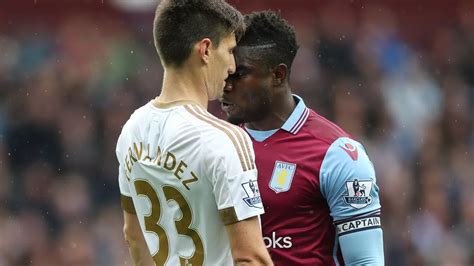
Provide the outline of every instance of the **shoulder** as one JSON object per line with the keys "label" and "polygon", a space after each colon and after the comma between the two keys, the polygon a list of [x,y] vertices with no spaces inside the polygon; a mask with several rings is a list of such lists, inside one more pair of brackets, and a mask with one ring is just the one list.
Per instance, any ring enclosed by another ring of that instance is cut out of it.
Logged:
{"label": "shoulder", "polygon": [[117,151],[123,146],[127,146],[127,144],[134,136],[138,134],[140,129],[140,125],[144,124],[144,122],[147,118],[147,114],[149,113],[149,108],[150,108],[149,104],[145,104],[145,105],[135,110],[130,116],[123,126],[117,142]]}
{"label": "shoulder", "polygon": [[322,163],[321,172],[333,170],[337,168],[342,168],[346,170],[352,171],[355,169],[372,169],[373,167],[363,145],[340,127],[322,116],[313,111],[308,120],[308,131],[324,141],[327,145],[327,149]]}
{"label": "shoulder", "polygon": [[330,145],[339,138],[344,137],[352,138],[352,136],[346,132],[340,127],[333,122],[315,112],[314,110],[308,108],[310,112],[306,122],[302,129],[303,130],[314,137]]}
{"label": "shoulder", "polygon": [[322,116],[311,110],[309,117],[303,129],[306,133],[312,136],[312,138],[323,144],[324,154],[320,170],[321,176],[334,176],[334,174],[345,174],[349,175],[356,173],[365,176],[374,177],[373,166],[363,145],[340,127]]}
{"label": "shoulder", "polygon": [[200,132],[202,137],[205,141],[209,143],[213,143],[219,145],[230,145],[234,143],[242,143],[248,139],[249,139],[245,133],[242,128],[231,124],[223,120],[216,117],[203,108],[198,106],[192,105],[186,105],[185,107],[186,111],[190,114],[191,119],[193,119],[193,123]]}
{"label": "shoulder", "polygon": [[121,135],[126,134],[132,134],[139,129],[139,126],[143,124],[150,116],[149,116],[151,109],[151,107],[149,103],[147,103],[134,111],[130,116],[128,120],[125,123],[122,128]]}
{"label": "shoulder", "polygon": [[340,164],[348,164],[357,166],[361,164],[366,164],[370,161],[363,145],[359,142],[351,138],[347,137],[340,137],[333,141],[328,148],[324,161],[329,164],[337,163]]}
{"label": "shoulder", "polygon": [[347,182],[352,182],[353,179],[358,179],[365,182],[375,182],[376,177],[374,167],[361,143],[347,137],[342,137],[335,140],[329,147],[323,160],[320,170],[320,180],[322,187],[330,184],[344,187]]}
{"label": "shoulder", "polygon": [[374,167],[362,145],[358,142],[347,137],[341,137],[332,143],[327,151],[322,163],[319,174],[320,186],[320,190],[322,194],[326,199],[330,208],[332,216],[336,221],[369,213],[377,216],[380,208],[379,189],[376,183],[376,173]]}
{"label": "shoulder", "polygon": [[241,127],[236,126],[214,116],[206,110],[197,106],[188,105],[184,108],[191,114],[193,121],[199,129],[201,137],[201,141],[203,141],[205,147],[204,147],[211,156],[231,157],[237,156],[240,161],[244,161],[247,166],[253,157],[253,150],[250,138]]}

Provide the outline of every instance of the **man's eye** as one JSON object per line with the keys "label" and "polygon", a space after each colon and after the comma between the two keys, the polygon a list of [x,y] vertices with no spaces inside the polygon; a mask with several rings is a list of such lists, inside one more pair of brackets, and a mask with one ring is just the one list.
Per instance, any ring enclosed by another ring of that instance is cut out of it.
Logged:
{"label": "man's eye", "polygon": [[240,71],[233,74],[238,78],[240,78],[246,75],[246,73],[242,71]]}
{"label": "man's eye", "polygon": [[237,80],[241,78],[245,75],[243,72],[236,72],[228,76],[228,79],[231,80]]}

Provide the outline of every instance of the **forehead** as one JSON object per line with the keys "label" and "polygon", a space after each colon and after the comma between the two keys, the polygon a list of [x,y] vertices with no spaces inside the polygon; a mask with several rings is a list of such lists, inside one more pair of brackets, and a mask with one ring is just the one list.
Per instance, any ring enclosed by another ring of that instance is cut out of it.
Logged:
{"label": "forehead", "polygon": [[260,59],[255,51],[256,50],[251,47],[245,46],[237,46],[234,51],[235,60],[237,65],[254,65],[259,63]]}
{"label": "forehead", "polygon": [[220,40],[219,46],[221,47],[221,46],[225,48],[230,47],[234,47],[236,46],[236,42],[235,33],[231,33]]}

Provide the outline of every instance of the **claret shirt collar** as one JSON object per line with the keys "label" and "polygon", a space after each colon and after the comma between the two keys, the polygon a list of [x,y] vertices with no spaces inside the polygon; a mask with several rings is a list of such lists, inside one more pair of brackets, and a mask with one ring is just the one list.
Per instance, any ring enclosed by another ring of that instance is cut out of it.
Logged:
{"label": "claret shirt collar", "polygon": [[309,115],[309,110],[306,106],[302,98],[294,94],[292,95],[297,103],[297,104],[295,108],[286,122],[282,125],[281,129],[282,129],[292,134],[297,134],[302,127],[306,121]]}

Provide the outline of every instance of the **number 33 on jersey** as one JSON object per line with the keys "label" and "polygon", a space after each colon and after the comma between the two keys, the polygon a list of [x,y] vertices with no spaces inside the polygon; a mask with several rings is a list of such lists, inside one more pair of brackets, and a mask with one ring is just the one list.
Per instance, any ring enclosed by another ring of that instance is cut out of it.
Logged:
{"label": "number 33 on jersey", "polygon": [[264,213],[258,188],[254,154],[250,139],[241,128],[236,127],[214,117],[201,107],[191,104],[158,107],[150,102],[135,112],[125,125],[119,138],[116,151],[119,162],[119,181],[123,209],[129,213],[135,211],[149,249],[156,265],[231,265],[233,262],[226,230],[224,225],[246,219]]}

